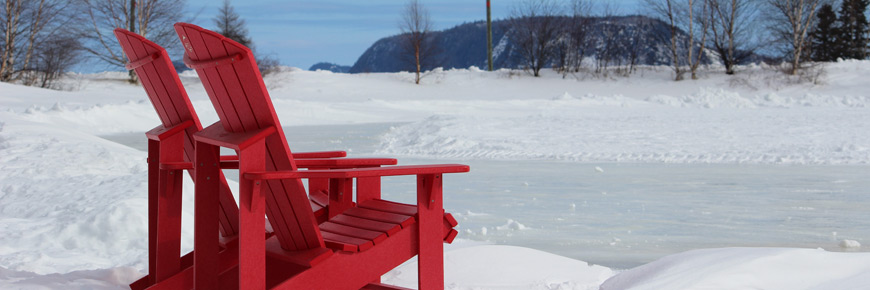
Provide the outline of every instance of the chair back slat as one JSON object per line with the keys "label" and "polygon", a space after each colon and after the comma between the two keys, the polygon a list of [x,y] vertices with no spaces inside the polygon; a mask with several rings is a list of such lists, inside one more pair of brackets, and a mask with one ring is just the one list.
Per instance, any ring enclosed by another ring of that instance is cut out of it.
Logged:
{"label": "chair back slat", "polygon": [[[176,124],[182,123],[173,113],[173,116],[167,115],[169,112],[163,102],[169,102],[163,99],[163,92],[158,93],[152,84],[151,77],[145,67],[150,65],[153,69],[153,61],[147,64],[138,66],[135,70],[151,102],[159,116],[163,126],[169,127]],[[131,44],[130,35],[124,31],[115,30],[115,33],[125,53],[130,61],[134,61],[142,58],[147,55],[138,43],[142,41],[135,39],[132,41],[138,44],[135,45]],[[159,60],[159,57],[153,60],[155,61]]]}
{"label": "chair back slat", "polygon": [[[266,169],[271,171],[280,170],[297,170],[278,119],[252,53],[249,49],[221,35],[191,24],[177,23],[175,28],[184,47],[190,64],[205,64],[212,61],[215,65],[194,65],[209,97],[219,114],[223,128],[231,132],[248,132],[274,126],[277,132],[266,139]],[[325,246],[304,187],[301,180],[272,180],[267,182],[263,188],[267,201],[266,213],[282,247],[287,250],[305,250]],[[241,55],[238,61],[224,61],[237,55]]]}

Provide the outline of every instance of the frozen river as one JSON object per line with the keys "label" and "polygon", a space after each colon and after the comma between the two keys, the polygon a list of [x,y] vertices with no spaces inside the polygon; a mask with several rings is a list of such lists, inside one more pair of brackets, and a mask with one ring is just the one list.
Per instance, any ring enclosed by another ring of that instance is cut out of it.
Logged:
{"label": "frozen river", "polygon": [[[802,247],[840,251],[839,242],[844,239],[858,240],[863,244],[870,244],[870,220],[867,213],[870,208],[870,166],[836,166],[634,164],[620,163],[596,164],[553,161],[437,160],[399,157],[400,164],[463,163],[471,166],[471,173],[445,175],[445,207],[459,219],[460,238],[464,239],[530,247],[614,268],[631,268],[666,255],[698,248],[751,246]],[[397,123],[350,125],[285,127],[293,151],[347,150],[351,156],[376,156],[381,136]],[[414,200],[414,178],[387,178],[383,188],[388,199],[410,202]],[[144,133],[105,136],[111,140],[141,149],[145,146]]]}

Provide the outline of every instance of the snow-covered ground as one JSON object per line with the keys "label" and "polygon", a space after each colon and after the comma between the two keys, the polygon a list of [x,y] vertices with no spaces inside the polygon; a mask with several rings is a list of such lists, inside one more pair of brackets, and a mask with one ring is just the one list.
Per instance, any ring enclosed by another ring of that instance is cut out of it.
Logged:
{"label": "snow-covered ground", "polygon": [[[265,80],[283,125],[314,130],[330,124],[345,131],[375,127],[384,129],[363,144],[331,138],[303,144],[302,150],[349,148],[365,155],[383,155],[427,162],[437,159],[472,163],[476,179],[460,179],[454,192],[446,192],[447,204],[466,225],[458,243],[448,247],[445,279],[450,289],[759,289],[860,289],[870,282],[870,254],[862,251],[869,229],[861,214],[870,202],[860,177],[870,163],[868,75],[870,62],[852,61],[828,65],[821,84],[794,83],[768,68],[749,67],[733,78],[710,72],[697,81],[672,82],[667,68],[647,68],[632,78],[604,79],[549,75],[539,79],[508,70],[489,73],[475,69],[432,72],[420,87],[411,83],[411,74],[338,74],[290,69]],[[64,82],[73,91],[59,92],[0,83],[0,289],[117,289],[142,275],[146,265],[146,187],[145,152],[111,141],[130,134],[139,134],[159,124],[142,88],[125,84],[122,73],[71,76]],[[810,181],[801,195],[762,195],[759,202],[743,191],[713,198],[690,193],[699,184],[644,189],[642,179],[624,181],[634,194],[615,201],[579,196],[572,184],[628,169],[637,177],[650,166],[661,175],[694,171],[693,180],[724,182],[722,176],[703,175],[745,169],[752,183],[777,176],[806,178],[823,171],[822,189]],[[758,233],[753,245],[778,248],[711,248],[677,253],[673,251],[722,245],[693,241],[681,249],[667,246],[687,243],[678,237],[710,228],[741,228]],[[614,269],[532,249],[494,244],[534,244],[552,239],[579,252],[570,256],[606,265],[623,250],[660,259],[628,270]],[[474,184],[500,180],[479,171],[501,172],[538,161],[554,168],[522,171],[529,178],[493,185],[486,198],[466,199]],[[218,119],[194,73],[185,73],[182,79],[204,124]],[[656,198],[695,200],[691,215],[659,214],[675,207],[652,208]],[[413,261],[384,276],[386,282],[414,286]],[[749,220],[732,212],[718,217],[719,203],[754,212]],[[510,200],[536,186],[555,188],[545,194],[534,192],[522,202]],[[585,244],[577,232],[588,229],[605,242]],[[189,249],[191,208],[185,208],[184,246]],[[788,243],[776,239],[777,228],[790,228]],[[707,165],[732,168],[724,171],[703,171]],[[478,226],[491,217],[507,218],[490,225]],[[488,207],[486,202],[514,215],[505,216]],[[631,215],[642,208],[658,215]],[[523,214],[525,203],[540,210]],[[575,174],[577,166],[589,168],[589,173]],[[635,228],[632,217],[642,224],[656,226]],[[504,242],[514,237],[525,239],[523,243]],[[781,204],[791,210],[784,212],[770,204]],[[540,223],[555,223],[548,233]],[[570,226],[557,226],[566,219],[574,219]],[[813,218],[811,227],[799,222]]]}

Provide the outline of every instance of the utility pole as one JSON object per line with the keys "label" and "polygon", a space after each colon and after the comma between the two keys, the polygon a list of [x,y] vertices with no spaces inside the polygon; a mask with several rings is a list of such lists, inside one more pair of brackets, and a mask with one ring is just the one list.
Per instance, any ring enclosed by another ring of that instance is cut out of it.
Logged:
{"label": "utility pole", "polygon": [[128,30],[134,33],[136,33],[135,27],[136,21],[136,0],[131,0],[130,2],[128,18]]}
{"label": "utility pole", "polygon": [[493,71],[493,67],[492,44],[492,32],[491,13],[491,9],[490,0],[486,0],[487,14],[487,49],[488,67],[488,71]]}
{"label": "utility pole", "polygon": [[[131,0],[130,3],[128,17],[128,30],[134,33],[137,32],[135,27],[136,23],[136,8],[137,10],[136,4],[137,0]],[[137,76],[133,70],[128,70],[129,80],[130,83],[137,83],[138,81]]]}

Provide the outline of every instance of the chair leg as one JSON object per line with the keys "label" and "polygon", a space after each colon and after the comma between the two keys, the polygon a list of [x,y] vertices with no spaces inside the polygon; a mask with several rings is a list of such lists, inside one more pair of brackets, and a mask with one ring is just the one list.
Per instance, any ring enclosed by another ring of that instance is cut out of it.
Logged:
{"label": "chair leg", "polygon": [[261,181],[255,181],[244,178],[244,173],[248,172],[265,170],[265,141],[261,140],[255,144],[240,151],[239,156],[240,163],[239,170],[239,202],[240,206],[239,215],[239,290],[264,290],[266,286],[266,273],[265,238],[263,231],[265,225],[265,198],[261,189]]}
{"label": "chair leg", "polygon": [[153,263],[149,268],[152,282],[156,283],[164,280],[180,271],[181,264],[180,253],[181,231],[181,212],[182,170],[161,170],[159,165],[168,162],[177,162],[183,160],[182,152],[178,149],[183,147],[184,136],[179,134],[172,134],[160,140],[149,140],[149,242],[149,262]]}
{"label": "chair leg", "polygon": [[159,194],[157,212],[157,219],[159,226],[157,230],[157,256],[156,260],[157,268],[154,274],[157,283],[177,273],[180,269],[181,264],[180,253],[181,231],[182,191],[181,184],[182,171],[178,170],[160,170],[159,185]]}
{"label": "chair leg", "polygon": [[419,228],[418,285],[420,290],[439,289],[444,289],[443,236],[443,209],[441,174],[417,175],[418,224]]}
{"label": "chair leg", "polygon": [[155,274],[157,271],[157,215],[159,171],[159,141],[153,140],[148,140],[148,228],[148,243],[149,255],[148,270],[150,281],[149,285],[156,283]]}
{"label": "chair leg", "polygon": [[220,169],[219,164],[219,147],[198,141],[195,147],[195,185],[194,220],[194,289],[218,289],[219,241],[219,198],[218,194],[220,185],[219,178]]}

